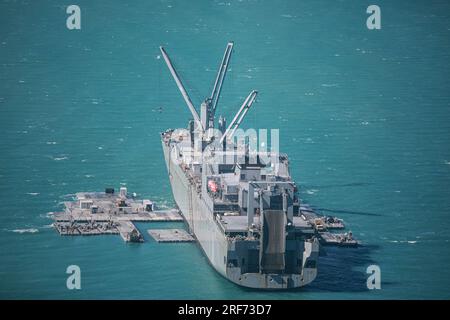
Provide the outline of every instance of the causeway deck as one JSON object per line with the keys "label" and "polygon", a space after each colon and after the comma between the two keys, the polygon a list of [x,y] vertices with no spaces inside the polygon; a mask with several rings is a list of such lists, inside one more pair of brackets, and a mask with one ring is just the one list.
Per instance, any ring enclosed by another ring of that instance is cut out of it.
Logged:
{"label": "causeway deck", "polygon": [[155,241],[160,242],[191,242],[195,241],[195,238],[186,231],[183,229],[150,229],[146,231],[150,234]]}
{"label": "causeway deck", "polygon": [[144,242],[144,237],[133,223],[144,222],[171,222],[184,221],[178,210],[174,209],[164,210],[154,210],[153,202],[149,200],[139,200],[134,197],[128,197],[125,190],[120,194],[115,196],[114,191],[108,193],[92,192],[77,193],[74,201],[65,202],[65,211],[53,214],[54,223],[54,227],[60,235],[69,236],[77,236],[119,234],[125,242]]}

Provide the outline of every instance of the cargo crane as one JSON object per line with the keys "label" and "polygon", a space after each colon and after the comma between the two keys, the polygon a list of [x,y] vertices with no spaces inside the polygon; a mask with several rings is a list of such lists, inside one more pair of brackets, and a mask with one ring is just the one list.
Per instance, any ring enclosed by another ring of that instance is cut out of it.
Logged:
{"label": "cargo crane", "polygon": [[249,110],[256,99],[257,93],[257,91],[253,90],[247,97],[242,105],[236,114],[232,121],[223,134],[220,140],[220,144],[222,144],[225,140],[225,142],[229,139],[231,139],[241,123],[245,117],[245,116]]}
{"label": "cargo crane", "polygon": [[[223,85],[233,50],[233,42],[229,42],[226,47],[221,63],[219,67],[210,97],[206,98],[200,107],[200,117],[190,98],[165,49],[161,45],[160,50],[165,62],[169,69],[192,115],[197,128],[192,130],[197,130],[204,134],[206,134],[209,128],[214,128],[214,118]],[[225,131],[226,122],[222,115],[219,120],[219,129],[223,134],[221,138],[220,143],[226,142],[225,138],[229,139],[233,137],[234,134],[252,105],[256,98],[257,91],[253,90],[249,94],[226,130]]]}
{"label": "cargo crane", "polygon": [[204,127],[200,121],[199,116],[192,102],[175,69],[168,55],[165,50],[162,46],[160,46],[160,50],[167,65],[177,85],[177,86],[181,93],[193,117],[196,124],[197,124],[201,131],[204,131]]}
{"label": "cargo crane", "polygon": [[211,95],[209,99],[210,105],[210,119],[211,127],[214,127],[214,117],[218,101],[219,100],[222,87],[227,71],[233,48],[233,42],[229,42],[227,45],[221,64],[218,71]]}

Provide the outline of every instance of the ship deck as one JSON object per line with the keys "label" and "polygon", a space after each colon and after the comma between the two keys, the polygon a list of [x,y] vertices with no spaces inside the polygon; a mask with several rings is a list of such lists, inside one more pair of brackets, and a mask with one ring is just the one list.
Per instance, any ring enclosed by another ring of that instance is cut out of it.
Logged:
{"label": "ship deck", "polygon": [[[238,215],[240,216],[221,216],[219,220],[218,219],[219,224],[225,232],[248,232],[248,221],[246,216]],[[305,232],[313,233],[314,232],[313,228],[309,222],[300,217],[294,217],[294,227],[300,229]],[[253,220],[256,227],[259,228],[261,223],[260,222],[260,216],[255,216]]]}
{"label": "ship deck", "polygon": [[[247,232],[248,230],[248,221],[247,216],[220,216],[220,219],[218,219],[218,223],[222,228],[225,233],[238,232]],[[253,222],[257,227],[260,225],[260,221],[258,216],[257,218],[255,215]]]}

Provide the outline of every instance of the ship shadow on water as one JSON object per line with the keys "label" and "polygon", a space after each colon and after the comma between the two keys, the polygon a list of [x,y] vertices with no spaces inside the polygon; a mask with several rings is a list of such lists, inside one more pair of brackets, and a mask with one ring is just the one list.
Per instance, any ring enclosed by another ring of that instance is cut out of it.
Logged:
{"label": "ship shadow on water", "polygon": [[373,183],[365,182],[352,182],[350,183],[337,184],[317,185],[304,185],[303,187],[307,189],[319,189],[319,190],[323,189],[334,188],[353,187],[364,187],[373,185]]}
{"label": "ship shadow on water", "polygon": [[335,209],[323,208],[312,206],[311,206],[314,210],[323,214],[325,213],[342,214],[342,213],[346,214],[355,215],[370,216],[374,216],[379,217],[384,215],[382,214],[370,212],[366,212],[350,210],[340,209]]}
{"label": "ship shadow on water", "polygon": [[[311,283],[303,287],[285,289],[285,291],[294,293],[321,292],[362,292],[371,291],[367,287],[367,280],[370,275],[366,273],[367,267],[371,265],[377,265],[376,261],[371,258],[372,252],[379,250],[381,246],[375,245],[361,245],[355,248],[337,247],[322,247],[321,250],[318,263],[318,274],[315,280]],[[242,290],[252,293],[261,293],[261,289],[248,288],[244,287],[238,287]],[[279,290],[273,289],[264,289],[263,292],[280,292]],[[382,286],[388,286],[395,283],[382,281]]]}
{"label": "ship shadow on water", "polygon": [[[353,210],[344,209],[326,208],[318,207],[312,204],[306,203],[314,210],[318,213],[325,215],[328,214],[349,214],[354,215],[371,216],[375,216],[379,217],[384,215],[383,214],[372,212],[357,211]],[[373,185],[373,183],[361,182],[355,182],[351,183],[340,184],[318,185],[307,185],[302,188],[309,189],[316,189],[321,190],[331,188],[337,188],[360,187],[365,187]]]}
{"label": "ship shadow on water", "polygon": [[294,289],[306,292],[322,291],[337,292],[359,292],[368,291],[367,284],[367,279],[370,275],[365,272],[368,266],[376,263],[371,257],[372,252],[379,249],[379,246],[373,245],[363,245],[356,248],[328,247],[324,248],[324,252],[320,255],[318,263],[318,274],[315,280],[310,284],[302,288]]}

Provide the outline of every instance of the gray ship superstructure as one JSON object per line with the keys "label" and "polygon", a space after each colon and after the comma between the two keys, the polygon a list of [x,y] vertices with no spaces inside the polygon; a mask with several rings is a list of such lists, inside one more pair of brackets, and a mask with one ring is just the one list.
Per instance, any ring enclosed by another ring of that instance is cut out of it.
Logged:
{"label": "gray ship superstructure", "polygon": [[[200,116],[190,98],[165,49],[160,48],[163,57],[192,115],[192,119],[186,129],[167,130],[161,134],[163,151],[174,198],[184,218],[190,232],[194,235],[212,266],[222,275],[236,284],[247,287],[266,289],[282,289],[300,287],[312,282],[317,274],[317,261],[319,253],[319,239],[316,228],[300,213],[300,202],[297,192],[297,188],[289,173],[289,163],[287,155],[273,152],[255,152],[250,150],[248,141],[240,144],[233,139],[239,126],[255,100],[258,92],[252,91],[247,97],[230,124],[226,126],[225,119],[220,116],[218,128],[219,135],[214,133],[215,112],[233,48],[231,41],[227,46],[210,96],[200,105]],[[231,156],[227,156],[231,150]]]}

